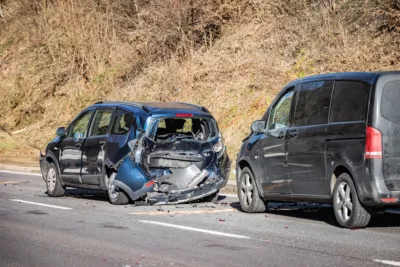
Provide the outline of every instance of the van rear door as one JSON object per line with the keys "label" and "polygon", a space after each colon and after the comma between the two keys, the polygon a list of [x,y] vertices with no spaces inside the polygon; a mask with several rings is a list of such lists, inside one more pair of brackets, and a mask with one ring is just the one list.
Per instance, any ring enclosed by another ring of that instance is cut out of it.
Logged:
{"label": "van rear door", "polygon": [[383,165],[382,169],[384,182],[389,191],[400,191],[400,73],[398,74],[387,74],[380,76],[376,84],[376,88],[374,116],[373,127],[380,131],[382,136],[382,161]]}

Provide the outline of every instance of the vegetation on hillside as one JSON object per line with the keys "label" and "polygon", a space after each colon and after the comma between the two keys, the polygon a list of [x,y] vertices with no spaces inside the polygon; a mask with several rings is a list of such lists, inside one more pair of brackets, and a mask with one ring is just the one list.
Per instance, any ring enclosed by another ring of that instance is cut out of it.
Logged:
{"label": "vegetation on hillside", "polygon": [[54,136],[56,127],[67,124],[79,110],[99,100],[160,101],[186,101],[207,106],[216,117],[224,134],[231,157],[235,155],[243,137],[249,132],[250,123],[263,114],[278,90],[291,79],[312,74],[341,71],[400,70],[400,0],[394,0],[190,0],[0,0],[0,161],[26,161],[37,156],[37,151]]}

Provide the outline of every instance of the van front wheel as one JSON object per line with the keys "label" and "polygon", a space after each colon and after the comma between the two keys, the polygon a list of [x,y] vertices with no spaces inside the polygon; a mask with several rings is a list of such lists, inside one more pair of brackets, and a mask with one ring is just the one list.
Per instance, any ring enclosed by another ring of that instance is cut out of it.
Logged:
{"label": "van front wheel", "polygon": [[333,192],[333,204],[334,212],[336,219],[340,226],[351,229],[354,228],[363,228],[367,226],[371,218],[371,216],[367,209],[365,209],[359,201],[358,195],[353,181],[348,173],[342,173],[338,178],[335,185]]}
{"label": "van front wheel", "polygon": [[245,167],[241,172],[239,180],[239,185],[238,192],[241,208],[244,212],[251,213],[257,213],[266,211],[266,203],[260,198],[256,184],[253,174],[249,168]]}

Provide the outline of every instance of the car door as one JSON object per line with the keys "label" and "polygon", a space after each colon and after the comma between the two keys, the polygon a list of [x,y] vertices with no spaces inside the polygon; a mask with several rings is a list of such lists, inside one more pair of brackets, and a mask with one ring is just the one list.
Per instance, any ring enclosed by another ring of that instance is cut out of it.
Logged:
{"label": "car door", "polygon": [[275,102],[270,112],[266,131],[259,140],[259,167],[262,180],[262,187],[265,194],[271,194],[275,193],[282,194],[289,194],[290,192],[286,179],[286,171],[287,167],[286,162],[286,130],[289,125],[294,92],[294,88],[293,87],[286,90],[284,94]]}
{"label": "car door", "polygon": [[321,198],[329,196],[329,183],[326,171],[325,148],[326,150],[326,131],[328,122],[329,108],[334,81],[318,81],[298,84],[296,88],[297,92],[295,112],[292,125],[287,130],[288,181],[292,194],[293,198]]}
{"label": "car door", "polygon": [[114,117],[111,128],[107,146],[106,156],[111,162],[115,163],[119,161],[123,157],[127,155],[130,151],[129,147],[128,142],[136,137],[136,123],[135,114],[127,112],[117,109],[116,114]]}
{"label": "car door", "polygon": [[110,127],[114,109],[112,108],[98,108],[95,112],[95,114],[93,118],[88,136],[84,144],[82,152],[82,168],[81,172],[83,184],[100,185],[103,177],[103,170],[104,162],[109,134]]}
{"label": "car door", "polygon": [[60,169],[62,180],[66,182],[77,183],[82,183],[81,178],[82,156],[82,150],[86,139],[89,126],[93,114],[93,110],[87,110],[78,116],[68,128],[66,137],[60,142]]}

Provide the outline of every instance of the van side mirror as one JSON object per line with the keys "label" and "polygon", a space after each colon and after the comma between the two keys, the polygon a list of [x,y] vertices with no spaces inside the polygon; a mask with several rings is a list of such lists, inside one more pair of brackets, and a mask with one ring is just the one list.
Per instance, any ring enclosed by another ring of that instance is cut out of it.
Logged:
{"label": "van side mirror", "polygon": [[65,127],[59,127],[56,132],[57,136],[64,137],[65,137],[66,133]]}
{"label": "van side mirror", "polygon": [[265,121],[261,120],[256,120],[258,121],[254,121],[251,126],[251,131],[254,133],[264,133],[265,131]]}

